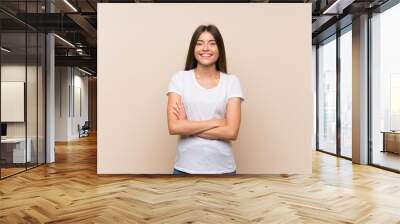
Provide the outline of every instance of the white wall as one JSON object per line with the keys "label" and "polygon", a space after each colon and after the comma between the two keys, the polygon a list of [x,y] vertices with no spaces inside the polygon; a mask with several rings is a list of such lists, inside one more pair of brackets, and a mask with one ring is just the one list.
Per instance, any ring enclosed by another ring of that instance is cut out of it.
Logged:
{"label": "white wall", "polygon": [[99,4],[98,8],[98,55],[98,142],[98,174],[153,174],[158,173],[167,174],[172,172],[176,148],[176,137],[168,134],[166,111],[167,100],[166,91],[172,74],[183,69],[191,36],[198,25],[211,23],[218,26],[223,36],[227,55],[228,72],[239,77],[246,100],[242,104],[242,117],[240,131],[237,141],[232,142],[238,173],[256,174],[279,173],[311,173],[312,167],[313,105],[311,28],[311,4],[214,4],[154,4],[150,3],[136,4]]}
{"label": "white wall", "polygon": [[7,82],[1,81],[1,110],[1,122],[24,122],[25,120],[24,116],[25,98],[25,82]]}
{"label": "white wall", "polygon": [[69,106],[68,99],[69,101],[68,91],[68,87],[70,82],[68,73],[69,69],[68,67],[56,67],[55,70],[55,141],[68,141],[68,128]]}
{"label": "white wall", "polygon": [[[55,130],[55,141],[67,141],[79,138],[78,128],[78,124],[83,125],[84,122],[88,120],[88,77],[82,75],[84,74],[75,68],[69,67],[56,67],[55,96],[55,120],[56,125]],[[77,105],[82,105],[82,111],[80,114]],[[79,95],[78,90],[80,89],[81,98],[76,97]],[[82,103],[78,103],[80,99]]]}
{"label": "white wall", "polygon": [[[86,76],[82,76],[80,75],[84,73],[80,73],[77,69],[74,72],[74,84],[73,82],[74,89],[74,93],[75,95],[71,97],[75,100],[70,104],[75,106],[72,108],[71,131],[72,138],[77,138],[79,137],[78,128],[77,130],[78,124],[83,125],[85,121],[88,121],[88,77]],[[78,71],[79,73],[75,73]]]}

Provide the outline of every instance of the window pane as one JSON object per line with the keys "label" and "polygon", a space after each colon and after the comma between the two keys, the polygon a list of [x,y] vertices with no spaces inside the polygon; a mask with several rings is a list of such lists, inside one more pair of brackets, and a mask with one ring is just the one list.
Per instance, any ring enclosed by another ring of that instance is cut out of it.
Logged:
{"label": "window pane", "polygon": [[319,118],[318,127],[318,146],[320,150],[322,150],[333,153],[336,153],[336,42],[335,37],[333,40],[325,44],[319,46],[318,51],[318,62],[319,66],[318,73],[318,113]]}
{"label": "window pane", "polygon": [[400,43],[400,32],[398,28],[398,23],[400,20],[400,4],[380,14],[376,14],[372,19],[372,97],[372,143],[372,163],[398,170],[400,170],[400,133],[395,131],[400,131],[400,92],[400,65],[399,61]]}
{"label": "window pane", "polygon": [[340,40],[340,65],[341,70],[340,75],[340,107],[341,115],[340,113],[341,127],[341,155],[351,158],[352,156],[352,35],[351,30],[341,35]]}

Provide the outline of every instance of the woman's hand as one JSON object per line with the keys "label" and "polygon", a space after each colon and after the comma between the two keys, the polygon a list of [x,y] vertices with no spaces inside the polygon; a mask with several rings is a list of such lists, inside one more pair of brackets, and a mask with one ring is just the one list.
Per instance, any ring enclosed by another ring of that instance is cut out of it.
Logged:
{"label": "woman's hand", "polygon": [[181,102],[181,97],[178,93],[170,92],[168,95],[167,113],[168,125],[168,130],[170,135],[178,135],[187,136],[194,135],[201,132],[217,127],[223,123],[223,121],[207,120],[191,120],[187,118],[183,103],[183,99]]}
{"label": "woman's hand", "polygon": [[187,116],[185,110],[182,99],[182,96],[177,103],[176,101],[176,103],[173,107],[173,112],[178,120],[187,120]]}
{"label": "woman's hand", "polygon": [[224,120],[217,120],[217,128],[210,129],[196,134],[199,137],[214,140],[236,140],[238,135],[240,125],[241,115],[241,99],[237,97],[233,97],[228,100],[227,108]]}

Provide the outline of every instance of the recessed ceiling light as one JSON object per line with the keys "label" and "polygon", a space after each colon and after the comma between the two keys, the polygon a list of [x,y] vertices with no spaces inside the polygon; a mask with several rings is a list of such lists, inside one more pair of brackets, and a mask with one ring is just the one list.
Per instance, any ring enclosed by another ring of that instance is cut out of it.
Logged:
{"label": "recessed ceiling light", "polygon": [[335,0],[328,8],[324,10],[322,14],[341,14],[343,13],[343,9],[345,8],[354,2],[356,0]]}
{"label": "recessed ceiling light", "polygon": [[78,10],[69,2],[67,1],[69,0],[64,0],[64,1],[73,11],[78,12]]}
{"label": "recessed ceiling light", "polygon": [[90,75],[90,76],[94,75],[89,72],[78,67],[78,71],[79,70],[84,73]]}
{"label": "recessed ceiling light", "polygon": [[74,45],[65,39],[60,36],[56,34],[53,35],[68,45],[74,48],[76,48],[75,45]]}
{"label": "recessed ceiling light", "polygon": [[1,47],[1,51],[3,51],[7,53],[10,53],[12,51],[4,47]]}

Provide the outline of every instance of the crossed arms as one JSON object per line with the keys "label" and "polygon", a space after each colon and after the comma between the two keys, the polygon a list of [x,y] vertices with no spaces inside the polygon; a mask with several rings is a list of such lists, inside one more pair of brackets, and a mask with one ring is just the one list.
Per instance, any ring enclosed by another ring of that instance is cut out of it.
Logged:
{"label": "crossed arms", "polygon": [[240,98],[235,97],[233,98],[229,98],[227,105],[225,119],[217,119],[197,121],[188,120],[184,108],[180,95],[171,91],[168,95],[167,115],[168,119],[168,127],[170,135],[197,136],[203,138],[215,140],[215,139],[222,140],[236,140],[238,135],[240,125],[241,113],[241,103]]}

